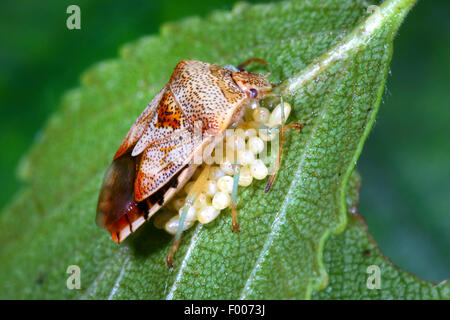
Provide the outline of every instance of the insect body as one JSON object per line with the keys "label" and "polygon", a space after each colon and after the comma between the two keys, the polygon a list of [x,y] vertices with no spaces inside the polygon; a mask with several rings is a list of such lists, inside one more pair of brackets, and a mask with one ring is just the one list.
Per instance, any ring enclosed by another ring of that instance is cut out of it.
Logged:
{"label": "insect body", "polygon": [[232,70],[204,62],[184,60],[177,65],[168,83],[154,98],[133,125],[117,151],[104,179],[98,200],[96,220],[97,224],[107,229],[115,242],[121,242],[153,215],[177,193],[191,177],[199,164],[193,161],[196,155],[200,154],[206,145],[213,143],[215,137],[222,136],[226,128],[240,120],[250,102],[264,98],[272,86],[264,76],[241,70]]}

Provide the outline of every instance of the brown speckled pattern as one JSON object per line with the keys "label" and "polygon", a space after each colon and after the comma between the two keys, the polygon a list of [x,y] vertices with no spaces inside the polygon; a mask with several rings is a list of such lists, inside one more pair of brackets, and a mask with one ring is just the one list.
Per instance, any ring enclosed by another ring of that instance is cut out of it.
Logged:
{"label": "brown speckled pattern", "polygon": [[136,201],[142,201],[162,186],[183,167],[190,161],[195,151],[202,148],[202,138],[200,135],[196,136],[186,131],[185,133],[172,135],[160,143],[149,146],[143,153],[135,183],[135,197]]}
{"label": "brown speckled pattern", "polygon": [[[189,120],[187,119],[182,110],[176,102],[170,90],[168,88],[162,97],[158,106],[149,117],[149,121],[147,123],[147,127],[133,149],[132,154],[134,156],[141,154],[144,150],[150,146],[162,143],[165,145],[165,141],[173,135],[179,136],[182,135],[188,135],[190,136],[193,131],[193,126]],[[166,112],[171,112],[171,115],[166,115]],[[176,125],[174,120],[179,121]]]}
{"label": "brown speckled pattern", "polygon": [[114,157],[114,160],[126,153],[129,149],[135,145],[142,135],[147,128],[150,122],[151,116],[159,104],[159,102],[167,87],[164,87],[152,100],[146,108],[141,114],[130,129],[122,143],[118,149]]}
{"label": "brown speckled pattern", "polygon": [[246,94],[235,84],[231,77],[232,72],[223,68],[206,63],[195,61],[182,61],[177,66],[170,79],[169,86],[175,98],[185,113],[187,117],[192,123],[199,120],[203,123],[203,132],[209,129],[213,130],[217,133],[227,128],[230,120],[235,110],[247,100]]}
{"label": "brown speckled pattern", "polygon": [[[264,93],[271,87],[265,77],[243,71],[234,73],[221,67],[198,61],[183,60],[177,65],[168,83],[154,98],[132,126],[113,159],[129,153],[138,160],[137,171],[134,186],[134,197],[136,201],[141,202],[153,195],[185,167],[190,170],[184,170],[187,174],[180,174],[177,188],[173,187],[168,188],[160,202],[164,203],[170,200],[177,189],[182,188],[194,171],[195,166],[190,163],[195,154],[199,154],[206,145],[211,142],[212,137],[221,134],[241,112],[249,100],[249,89],[254,88]],[[206,139],[194,134],[194,126],[200,125],[202,134],[208,137]],[[153,214],[159,209],[160,203],[150,205],[149,213]]]}
{"label": "brown speckled pattern", "polygon": [[161,128],[169,128],[175,131],[175,130],[187,127],[188,125],[186,117],[181,108],[175,100],[171,91],[168,90],[161,99],[157,115],[157,120],[154,127]]}

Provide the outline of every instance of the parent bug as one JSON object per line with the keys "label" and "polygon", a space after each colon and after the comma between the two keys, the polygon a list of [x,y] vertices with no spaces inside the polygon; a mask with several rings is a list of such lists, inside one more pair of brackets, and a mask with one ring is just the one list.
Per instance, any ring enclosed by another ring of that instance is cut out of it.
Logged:
{"label": "parent bug", "polygon": [[[238,67],[223,67],[199,61],[183,60],[176,67],[165,87],[155,96],[130,129],[117,151],[105,176],[98,200],[96,222],[110,232],[113,240],[118,243],[124,240],[178,193],[192,176],[199,165],[194,160],[197,155],[201,154],[206,146],[215,143],[217,137],[223,137],[225,130],[241,120],[247,107],[253,102],[264,98],[272,88],[266,76],[248,72],[243,69],[250,62],[265,62],[258,59],[252,59],[245,62]],[[183,208],[174,244],[167,258],[168,266],[172,265],[172,257],[179,244],[185,220],[190,208],[196,200],[209,174],[209,166],[205,166],[186,197],[186,203]],[[239,166],[234,166],[237,176],[233,184],[233,197],[230,202],[233,218],[233,230],[238,231],[236,204],[235,200],[239,176]],[[270,188],[274,178],[273,174],[266,189]]]}

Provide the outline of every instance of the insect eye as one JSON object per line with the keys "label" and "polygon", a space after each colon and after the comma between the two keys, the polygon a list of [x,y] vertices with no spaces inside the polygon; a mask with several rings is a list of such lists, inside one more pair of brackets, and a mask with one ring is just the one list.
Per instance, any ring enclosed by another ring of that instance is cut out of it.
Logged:
{"label": "insect eye", "polygon": [[250,98],[256,98],[258,96],[258,92],[257,90],[252,88],[253,89],[248,90],[250,91]]}

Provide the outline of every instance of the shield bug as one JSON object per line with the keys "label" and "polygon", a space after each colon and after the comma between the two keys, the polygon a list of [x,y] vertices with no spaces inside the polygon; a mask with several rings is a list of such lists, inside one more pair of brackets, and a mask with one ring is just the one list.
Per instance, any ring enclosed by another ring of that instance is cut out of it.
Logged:
{"label": "shield bug", "polygon": [[[223,136],[227,128],[237,123],[243,116],[247,106],[254,102],[264,98],[272,87],[266,76],[249,72],[242,69],[250,62],[264,62],[258,59],[251,59],[237,67],[223,67],[199,61],[183,60],[176,67],[165,87],[155,96],[133,125],[115,154],[112,162],[105,176],[98,200],[96,222],[110,232],[113,240],[120,243],[151,217],[163,206],[182,188],[195,172],[200,163],[193,161],[197,155],[201,154],[206,146],[215,143],[215,138]],[[180,222],[174,244],[166,262],[171,266],[173,254],[179,243],[184,223],[184,218],[188,213],[189,205],[195,201],[209,173],[206,165],[186,199],[185,212]],[[235,207],[232,200],[231,206],[233,213],[233,229],[238,230]],[[232,192],[235,197],[237,186],[236,182]]]}

